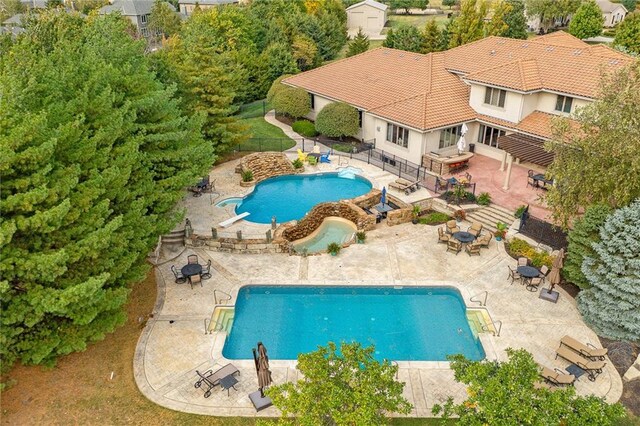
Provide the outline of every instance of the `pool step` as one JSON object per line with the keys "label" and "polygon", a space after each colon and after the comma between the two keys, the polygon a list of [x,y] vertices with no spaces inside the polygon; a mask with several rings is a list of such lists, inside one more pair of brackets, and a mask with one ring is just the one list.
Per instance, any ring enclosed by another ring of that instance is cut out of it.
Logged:
{"label": "pool step", "polygon": [[496,330],[488,313],[485,309],[467,309],[466,313],[468,321],[473,334],[477,338],[479,333],[491,332],[495,334]]}
{"label": "pool step", "polygon": [[212,315],[209,327],[209,332],[223,331],[228,334],[232,327],[235,315],[235,308],[231,306],[217,306],[212,314]]}

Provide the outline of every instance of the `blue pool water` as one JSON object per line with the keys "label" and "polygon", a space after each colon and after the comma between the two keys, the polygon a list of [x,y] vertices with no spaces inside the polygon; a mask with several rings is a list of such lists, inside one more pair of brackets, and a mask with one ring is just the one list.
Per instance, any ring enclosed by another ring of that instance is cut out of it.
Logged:
{"label": "blue pool water", "polygon": [[257,184],[253,192],[246,197],[236,208],[236,215],[249,211],[250,215],[244,219],[256,223],[271,223],[271,216],[276,216],[278,223],[300,219],[314,206],[319,203],[353,198],[367,193],[373,188],[369,181],[359,176],[341,177],[336,173],[323,173],[325,174],[301,175],[286,175],[268,179]]}
{"label": "blue pool water", "polygon": [[259,340],[264,343],[271,358],[288,360],[297,359],[298,354],[316,350],[318,345],[326,345],[328,341],[357,341],[366,346],[375,344],[377,359],[445,361],[447,355],[461,353],[473,360],[483,359],[485,354],[481,344],[473,335],[466,317],[465,307],[458,290],[445,287],[415,287],[409,288],[379,287],[289,286],[246,286],[241,288],[237,298],[234,323],[223,348],[223,355],[229,359],[248,359],[252,357],[251,349]]}

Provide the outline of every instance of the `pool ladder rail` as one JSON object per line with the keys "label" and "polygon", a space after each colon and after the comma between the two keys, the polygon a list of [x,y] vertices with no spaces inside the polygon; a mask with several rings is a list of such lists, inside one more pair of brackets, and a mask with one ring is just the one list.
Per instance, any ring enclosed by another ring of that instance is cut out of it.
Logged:
{"label": "pool ladder rail", "polygon": [[[220,290],[216,289],[214,289],[214,303],[215,305],[224,304],[229,304],[224,302],[230,302],[232,298],[233,297],[229,294]],[[221,293],[223,296],[218,299],[218,293]]]}
{"label": "pool ladder rail", "polygon": [[[473,296],[469,299],[471,301],[469,302],[480,303],[478,304],[482,307],[486,306],[486,304],[488,296],[488,291],[484,291],[482,292],[477,294]],[[484,297],[481,301],[476,298],[482,295],[484,295]]]}

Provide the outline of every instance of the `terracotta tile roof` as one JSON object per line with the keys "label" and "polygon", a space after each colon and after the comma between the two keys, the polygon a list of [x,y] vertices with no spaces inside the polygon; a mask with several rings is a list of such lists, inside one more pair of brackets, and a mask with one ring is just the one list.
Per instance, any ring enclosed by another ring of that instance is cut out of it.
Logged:
{"label": "terracotta tile roof", "polygon": [[[547,139],[552,138],[551,124],[553,119],[559,116],[540,111],[534,111],[518,123],[514,123],[509,121],[499,119],[486,115],[478,114],[477,119],[484,123],[497,125],[531,135]],[[573,128],[578,128],[579,126],[578,122],[572,119],[567,118],[570,124]]]}
{"label": "terracotta tile roof", "polygon": [[489,37],[445,52],[445,66],[448,70],[465,75],[466,80],[524,91],[529,90],[547,90],[592,98],[596,98],[601,70],[610,71],[618,68],[632,61],[631,57],[603,46],[591,46],[566,33],[560,31],[526,41],[497,37]]}
{"label": "terracotta tile roof", "polygon": [[343,60],[337,61],[319,68],[287,78],[283,82],[332,99],[343,101],[369,112],[418,129],[429,129],[455,124],[475,118],[476,113],[469,105],[469,87],[461,81],[459,77],[444,70],[444,53],[425,55],[387,48],[379,48]]}

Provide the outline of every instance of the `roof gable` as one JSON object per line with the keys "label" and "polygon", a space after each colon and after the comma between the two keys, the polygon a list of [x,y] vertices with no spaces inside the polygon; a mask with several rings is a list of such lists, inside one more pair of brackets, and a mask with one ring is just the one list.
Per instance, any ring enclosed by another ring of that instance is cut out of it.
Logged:
{"label": "roof gable", "polygon": [[378,2],[374,0],[365,0],[358,3],[352,5],[345,9],[348,11],[359,7],[365,5],[367,5],[384,11],[387,10],[388,6],[384,4]]}

